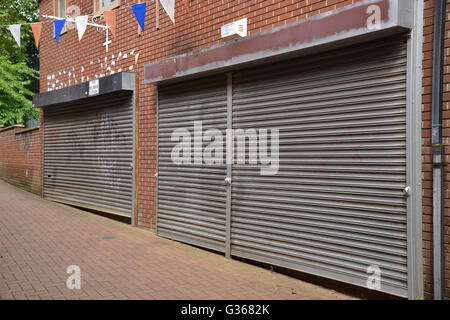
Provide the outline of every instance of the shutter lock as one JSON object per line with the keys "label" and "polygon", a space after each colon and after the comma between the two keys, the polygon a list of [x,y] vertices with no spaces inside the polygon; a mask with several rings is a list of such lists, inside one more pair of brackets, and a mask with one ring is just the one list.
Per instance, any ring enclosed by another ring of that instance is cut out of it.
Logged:
{"label": "shutter lock", "polygon": [[410,186],[406,186],[403,191],[403,193],[407,196],[409,196],[411,192],[411,188]]}

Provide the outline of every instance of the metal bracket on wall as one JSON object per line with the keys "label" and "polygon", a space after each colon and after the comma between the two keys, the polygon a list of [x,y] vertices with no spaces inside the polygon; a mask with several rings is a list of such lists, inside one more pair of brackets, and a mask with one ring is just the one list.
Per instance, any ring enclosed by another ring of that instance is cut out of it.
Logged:
{"label": "metal bracket on wall", "polygon": [[439,163],[433,163],[433,168],[442,168],[449,165],[449,163],[445,162],[441,162]]}
{"label": "metal bracket on wall", "polygon": [[[104,43],[102,43],[103,47],[104,45],[107,53],[109,49],[109,44],[113,43],[111,42],[113,41],[109,40],[109,35],[108,30],[109,32],[109,27],[106,25],[102,25],[88,22],[87,25],[91,26],[105,30],[106,34],[105,35],[106,39]],[[48,18],[51,19],[56,20],[65,19],[61,17],[59,17],[48,15],[43,15],[44,18]],[[67,23],[68,22],[70,22],[75,23],[75,19],[65,18]]]}
{"label": "metal bracket on wall", "polygon": [[[441,159],[443,158],[445,153],[444,148],[442,144],[436,144],[434,145],[433,146],[433,153],[441,156],[438,158]],[[438,161],[434,161],[432,165],[433,165],[433,168],[442,168],[446,166],[448,166],[449,163],[448,162]],[[442,127],[442,125],[440,124],[438,125],[433,125],[433,127]]]}

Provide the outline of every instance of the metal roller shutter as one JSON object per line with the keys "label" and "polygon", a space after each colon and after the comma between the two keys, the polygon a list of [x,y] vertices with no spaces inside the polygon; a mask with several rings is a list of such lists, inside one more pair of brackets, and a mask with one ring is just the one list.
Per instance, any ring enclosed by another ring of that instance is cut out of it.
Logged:
{"label": "metal roller shutter", "polygon": [[[171,158],[172,150],[178,142],[171,139],[173,132],[178,129],[187,129],[192,136],[192,146],[194,142],[194,121],[201,121],[203,132],[209,129],[219,129],[225,136],[227,112],[227,94],[225,77],[221,76],[187,83],[160,87],[158,93],[159,100],[158,111],[158,191],[157,206],[158,210],[157,225],[157,233],[162,236],[224,252],[225,245],[225,222],[226,196],[224,179],[226,175],[226,165],[217,165],[195,164],[193,160],[191,164],[175,164]],[[197,148],[192,148],[192,159]],[[203,141],[202,148],[206,146],[207,141]]]}
{"label": "metal roller shutter", "polygon": [[44,195],[46,199],[124,216],[131,217],[133,210],[133,164],[134,142],[134,115],[132,94],[119,93],[85,99],[73,103],[44,108]]}
{"label": "metal roller shutter", "polygon": [[271,176],[261,176],[259,167],[233,164],[231,247],[231,254],[359,285],[365,286],[368,277],[367,268],[373,265],[381,269],[381,291],[407,297],[407,218],[406,197],[403,191],[406,185],[406,79],[407,61],[405,40],[397,38],[363,45],[235,73],[233,77],[233,128],[279,128],[280,164],[278,174]]}

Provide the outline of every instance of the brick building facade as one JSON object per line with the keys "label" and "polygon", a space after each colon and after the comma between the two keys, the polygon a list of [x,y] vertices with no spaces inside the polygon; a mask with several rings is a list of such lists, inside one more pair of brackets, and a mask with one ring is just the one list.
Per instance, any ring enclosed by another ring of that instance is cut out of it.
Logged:
{"label": "brick building facade", "polygon": [[[41,36],[40,55],[41,92],[54,91],[119,72],[135,72],[136,85],[135,115],[136,119],[135,186],[135,225],[155,231],[157,216],[156,212],[157,128],[157,85],[144,82],[144,66],[156,62],[220,45],[226,42],[221,36],[220,28],[224,25],[244,17],[248,18],[248,35],[251,36],[323,13],[357,3],[357,0],[301,0],[234,1],[186,0],[191,16],[182,1],[176,1],[176,25],[172,23],[161,7],[159,13],[159,27],[156,26],[156,11],[154,2],[148,2],[146,17],[145,32],[140,32],[130,6],[137,1],[121,0],[117,12],[117,35],[113,37],[107,53],[102,45],[105,40],[105,32],[89,26],[83,38],[79,43],[75,27],[69,24],[68,30],[61,35],[58,44],[55,43],[52,24],[42,15],[55,15],[55,0],[40,0],[40,20],[45,22]],[[423,281],[425,298],[431,298],[433,294],[432,243],[432,171],[431,124],[431,90],[434,0],[425,0],[423,4],[423,67],[422,110],[422,163],[423,189],[422,193],[423,223]],[[447,6],[445,48],[443,128],[446,162],[450,162],[448,151],[450,140],[450,6]],[[450,297],[450,267],[449,263],[450,249],[450,192],[448,188],[450,173],[445,173],[445,193],[446,297]],[[81,15],[94,13],[94,0],[68,0],[66,4],[70,11],[71,5],[77,5]],[[96,23],[105,24],[100,16]],[[44,119],[41,112],[41,124]]]}

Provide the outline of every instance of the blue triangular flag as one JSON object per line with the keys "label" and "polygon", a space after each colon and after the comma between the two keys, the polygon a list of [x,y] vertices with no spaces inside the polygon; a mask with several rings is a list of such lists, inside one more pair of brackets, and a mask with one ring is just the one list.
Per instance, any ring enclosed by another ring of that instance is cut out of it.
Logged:
{"label": "blue triangular flag", "polygon": [[133,11],[138,22],[142,31],[144,32],[145,19],[146,9],[146,2],[138,4],[132,6]]}
{"label": "blue triangular flag", "polygon": [[55,20],[54,23],[54,34],[56,39],[56,43],[58,43],[59,37],[65,24],[66,20],[67,19],[62,19],[60,20]]}

